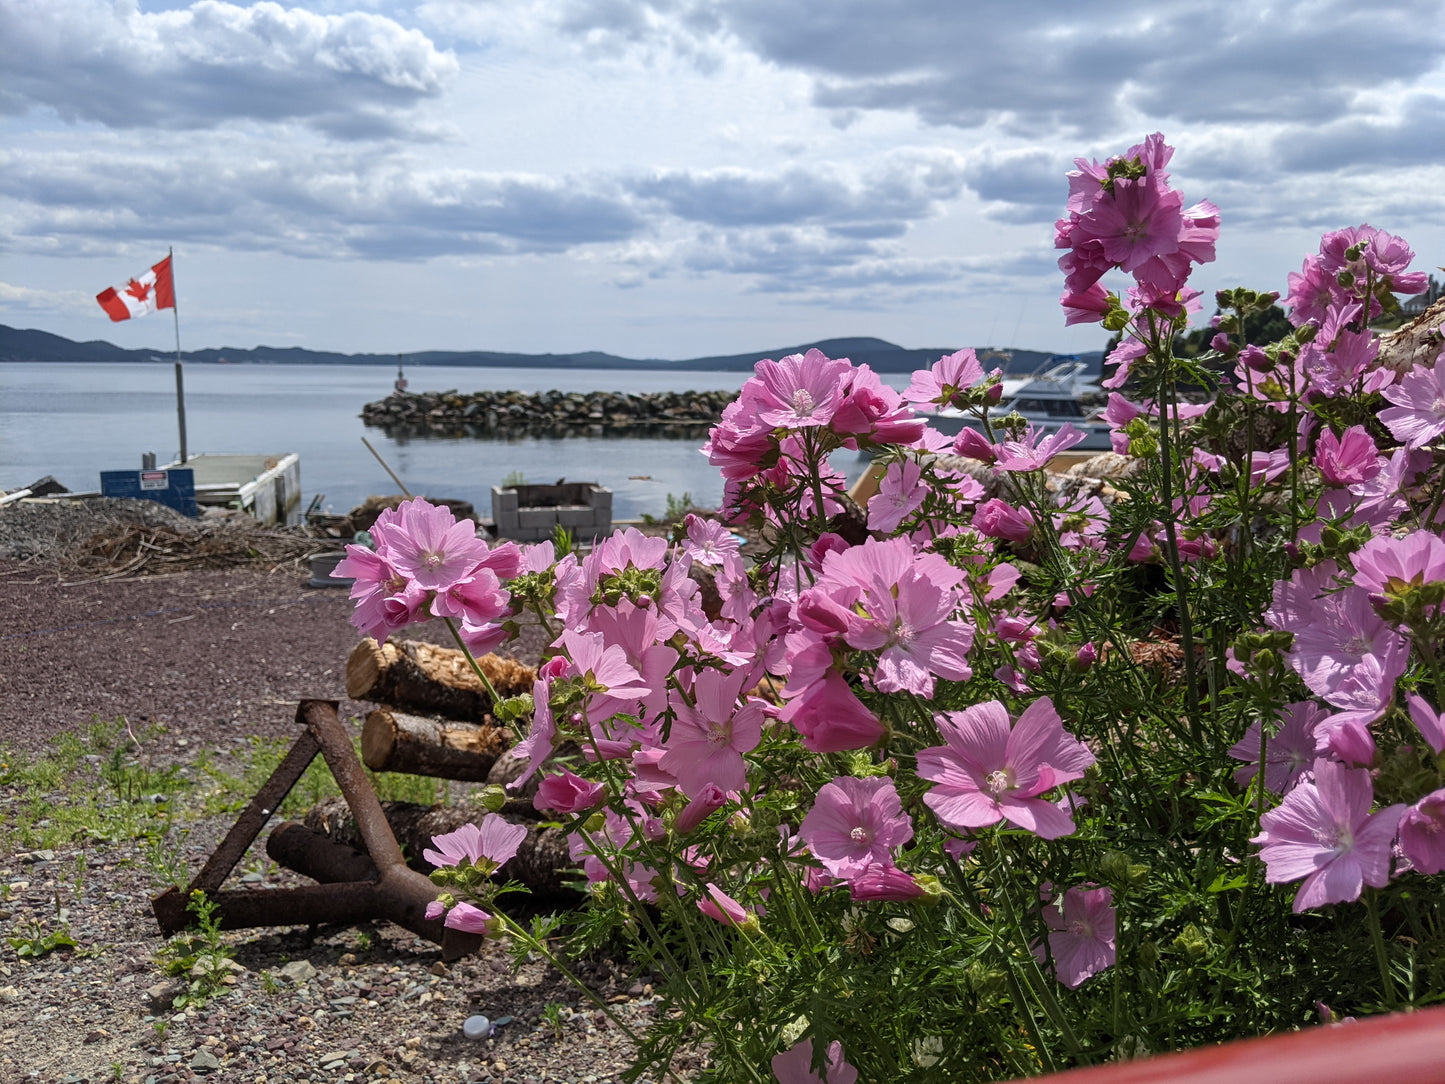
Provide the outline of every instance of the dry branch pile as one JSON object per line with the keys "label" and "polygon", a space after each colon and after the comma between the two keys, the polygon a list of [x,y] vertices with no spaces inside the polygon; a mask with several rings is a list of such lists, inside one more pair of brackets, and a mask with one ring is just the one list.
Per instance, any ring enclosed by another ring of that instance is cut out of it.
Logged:
{"label": "dry branch pile", "polygon": [[160,525],[120,522],[106,525],[63,555],[57,565],[66,576],[87,575],[96,579],[112,579],[204,568],[224,568],[252,562],[264,563],[274,569],[289,564],[301,570],[302,563],[317,554],[333,549],[335,544],[314,536],[304,528],[264,528],[254,522],[238,518]]}

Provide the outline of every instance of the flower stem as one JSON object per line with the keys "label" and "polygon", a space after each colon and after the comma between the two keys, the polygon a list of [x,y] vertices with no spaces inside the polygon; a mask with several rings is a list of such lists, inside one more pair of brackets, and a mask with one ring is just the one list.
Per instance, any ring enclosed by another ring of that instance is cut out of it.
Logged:
{"label": "flower stem", "polygon": [[1397,998],[1393,981],[1390,976],[1388,962],[1376,900],[1377,890],[1367,887],[1364,895],[1368,919],[1386,1005],[1392,1010],[1397,1007]]}
{"label": "flower stem", "polygon": [[473,671],[480,680],[492,700],[494,709],[501,699],[486,674],[480,667],[477,661],[462,639],[451,617],[443,618],[445,624],[458,646],[463,652]]}

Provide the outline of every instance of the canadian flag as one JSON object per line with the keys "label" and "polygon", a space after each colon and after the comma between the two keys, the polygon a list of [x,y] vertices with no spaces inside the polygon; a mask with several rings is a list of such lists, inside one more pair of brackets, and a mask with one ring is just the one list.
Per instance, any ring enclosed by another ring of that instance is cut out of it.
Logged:
{"label": "canadian flag", "polygon": [[114,323],[145,315],[164,308],[175,308],[171,260],[170,254],[150,269],[122,286],[109,287],[95,297]]}

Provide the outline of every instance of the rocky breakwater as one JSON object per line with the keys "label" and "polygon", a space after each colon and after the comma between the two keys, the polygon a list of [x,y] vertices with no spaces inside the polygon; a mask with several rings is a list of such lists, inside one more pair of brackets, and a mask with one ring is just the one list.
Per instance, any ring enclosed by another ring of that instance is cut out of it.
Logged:
{"label": "rocky breakwater", "polygon": [[516,391],[484,391],[464,393],[454,391],[394,394],[362,407],[363,424],[381,429],[389,436],[477,437],[481,438],[533,434],[553,436],[653,435],[663,437],[700,437],[717,422],[724,407],[737,395],[731,391],[665,392],[648,393],[547,391],[533,394]]}

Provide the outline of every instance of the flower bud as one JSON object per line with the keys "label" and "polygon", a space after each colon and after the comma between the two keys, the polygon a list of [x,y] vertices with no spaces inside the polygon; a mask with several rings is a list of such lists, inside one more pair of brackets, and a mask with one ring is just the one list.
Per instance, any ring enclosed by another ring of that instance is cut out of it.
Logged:
{"label": "flower bud", "polygon": [[1138,951],[1138,962],[1145,967],[1152,966],[1159,960],[1160,955],[1158,947],[1152,940],[1146,939],[1140,945]]}
{"label": "flower bud", "polygon": [[606,820],[604,813],[598,811],[590,816],[584,823],[582,827],[585,832],[594,834],[600,832],[605,828]]}
{"label": "flower bud", "polygon": [[505,808],[508,798],[505,788],[497,784],[489,784],[482,789],[479,796],[480,804],[490,812],[500,812]]}
{"label": "flower bud", "polygon": [[1197,962],[1208,956],[1210,952],[1210,944],[1207,936],[1196,925],[1190,924],[1174,939],[1173,947],[1182,952],[1192,961]]}

